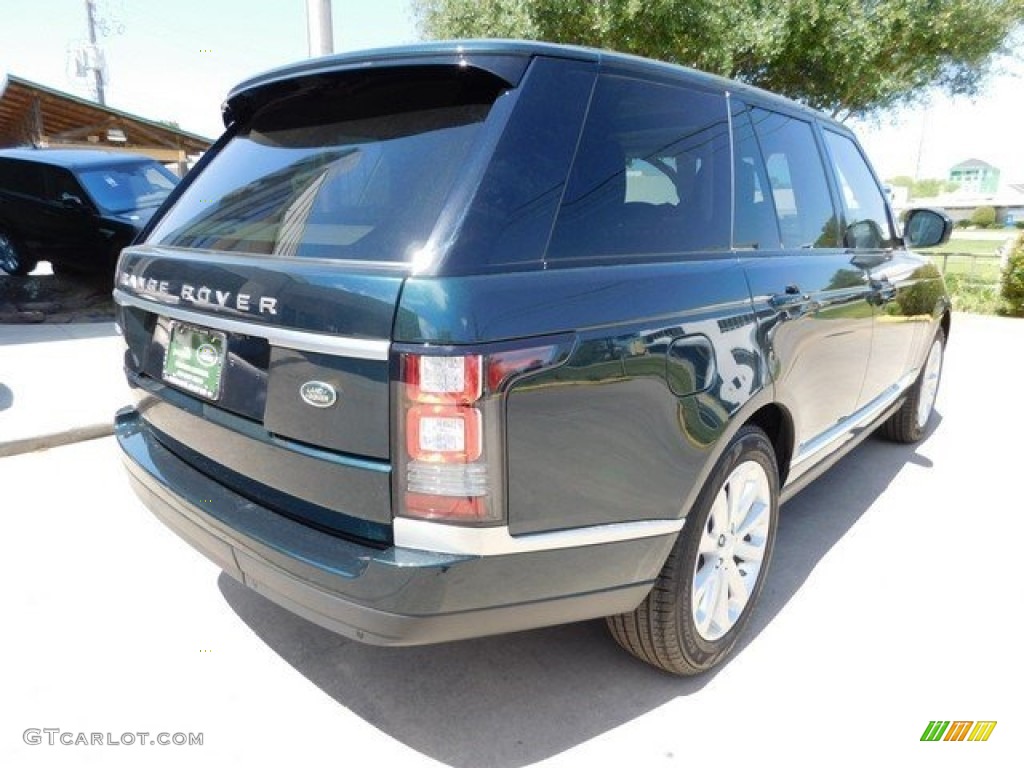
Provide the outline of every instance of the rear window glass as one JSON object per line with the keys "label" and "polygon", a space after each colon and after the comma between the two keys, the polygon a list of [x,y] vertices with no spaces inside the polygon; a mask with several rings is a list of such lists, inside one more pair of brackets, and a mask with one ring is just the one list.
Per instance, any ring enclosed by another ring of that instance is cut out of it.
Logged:
{"label": "rear window glass", "polygon": [[294,257],[334,258],[348,260],[406,262],[424,245],[456,177],[464,167],[491,106],[502,86],[494,77],[481,72],[446,69],[420,71],[396,70],[382,74],[354,76],[271,102],[248,121],[195,180],[151,234],[148,242],[178,247]]}

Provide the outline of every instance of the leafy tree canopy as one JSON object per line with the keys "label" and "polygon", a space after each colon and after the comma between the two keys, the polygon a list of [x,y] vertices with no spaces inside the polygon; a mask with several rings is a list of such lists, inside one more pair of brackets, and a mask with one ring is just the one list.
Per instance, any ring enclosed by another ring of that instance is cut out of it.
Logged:
{"label": "leafy tree canopy", "polygon": [[893,106],[919,100],[934,86],[952,95],[977,95],[1000,56],[1011,52],[1012,38],[1024,21],[1024,0],[412,0],[421,33],[431,39],[490,37],[526,38],[612,49],[686,65],[769,89],[840,117],[867,116]]}
{"label": "leafy tree canopy", "polygon": [[957,183],[939,179],[914,179],[909,176],[895,176],[885,181],[892,186],[904,187],[910,190],[910,197],[915,199],[936,197],[943,193],[956,191],[959,187]]}

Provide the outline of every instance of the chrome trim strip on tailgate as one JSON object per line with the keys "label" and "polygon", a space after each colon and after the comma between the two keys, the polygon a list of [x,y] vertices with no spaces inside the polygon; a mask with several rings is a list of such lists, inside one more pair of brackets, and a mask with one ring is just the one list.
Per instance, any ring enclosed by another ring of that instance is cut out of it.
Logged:
{"label": "chrome trim strip on tailgate", "polygon": [[173,319],[223,331],[265,338],[274,346],[302,351],[342,356],[350,358],[385,361],[389,358],[390,341],[386,340],[363,339],[282,328],[259,323],[242,321],[188,310],[140,298],[116,288],[113,293],[115,302],[123,306],[130,306]]}

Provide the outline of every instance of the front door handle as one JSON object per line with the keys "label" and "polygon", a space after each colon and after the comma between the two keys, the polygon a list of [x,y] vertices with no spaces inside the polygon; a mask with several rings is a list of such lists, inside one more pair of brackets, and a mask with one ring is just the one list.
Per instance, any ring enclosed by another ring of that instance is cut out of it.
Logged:
{"label": "front door handle", "polygon": [[782,293],[776,293],[769,298],[769,302],[773,308],[779,309],[784,308],[792,308],[798,305],[804,304],[810,302],[810,295],[802,292],[798,285],[792,284],[787,286]]}
{"label": "front door handle", "polygon": [[872,280],[871,285],[871,294],[875,304],[880,306],[894,300],[897,295],[897,287],[892,284],[886,277],[880,280]]}

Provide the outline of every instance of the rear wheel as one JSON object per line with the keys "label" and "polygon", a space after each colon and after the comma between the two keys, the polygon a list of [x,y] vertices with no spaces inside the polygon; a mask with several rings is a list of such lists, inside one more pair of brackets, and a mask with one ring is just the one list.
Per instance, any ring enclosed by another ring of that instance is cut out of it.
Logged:
{"label": "rear wheel", "polygon": [[635,611],[606,619],[612,635],[620,645],[639,658],[674,674],[694,675],[714,667],[728,655],[742,633],[762,589],[773,549],[778,517],[778,470],[772,445],[763,431],[750,425],[740,430],[716,465],[685,524],[679,538],[649,596]]}
{"label": "rear wheel", "polygon": [[35,268],[36,262],[21,255],[20,250],[9,236],[0,231],[0,269],[11,275],[27,275]]}
{"label": "rear wheel", "polygon": [[945,335],[941,327],[937,331],[930,348],[924,367],[902,406],[883,424],[883,433],[886,438],[895,442],[910,443],[916,442],[923,437],[933,412],[941,377],[944,355]]}

